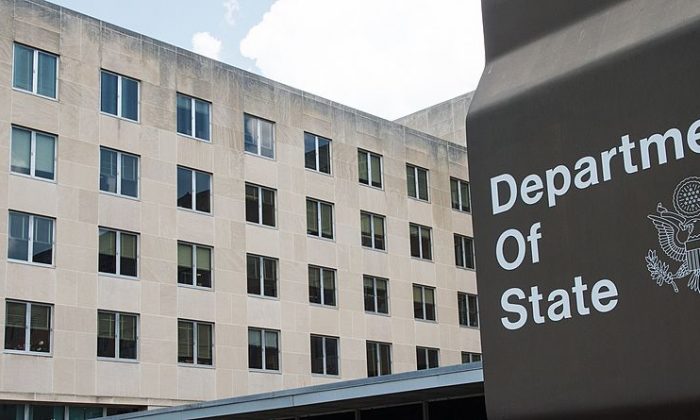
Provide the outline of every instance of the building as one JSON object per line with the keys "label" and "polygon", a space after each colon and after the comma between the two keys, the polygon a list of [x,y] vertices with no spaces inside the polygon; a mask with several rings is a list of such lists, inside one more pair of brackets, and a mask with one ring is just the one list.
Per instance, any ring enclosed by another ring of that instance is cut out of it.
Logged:
{"label": "building", "polygon": [[0,360],[0,418],[81,418],[287,389],[480,360],[480,343],[465,146],[379,118],[40,0],[0,0],[0,177],[0,256],[0,321],[3,326]]}

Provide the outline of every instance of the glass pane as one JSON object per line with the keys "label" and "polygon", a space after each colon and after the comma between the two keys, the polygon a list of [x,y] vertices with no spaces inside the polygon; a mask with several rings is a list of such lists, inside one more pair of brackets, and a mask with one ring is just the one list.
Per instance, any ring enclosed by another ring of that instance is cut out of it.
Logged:
{"label": "glass pane", "polygon": [[261,295],[260,266],[260,257],[248,255],[247,258],[247,290],[249,294]]}
{"label": "glass pane", "polygon": [[377,279],[376,282],[377,306],[377,312],[387,314],[388,312],[388,288],[387,281],[382,279]]}
{"label": "glass pane", "polygon": [[381,162],[381,157],[374,155],[370,155],[371,167],[371,182],[373,187],[381,188],[382,186]]}
{"label": "glass pane", "polygon": [[30,343],[30,351],[39,352],[50,352],[50,339],[51,315],[50,307],[41,305],[31,305]]}
{"label": "glass pane", "polygon": [[371,226],[371,216],[366,213],[361,213],[361,236],[362,246],[368,247],[372,247],[373,243],[372,239]]}
{"label": "glass pane", "polygon": [[428,367],[431,368],[435,368],[439,367],[438,358],[438,350],[434,349],[429,349],[428,352]]}
{"label": "glass pane", "polygon": [[28,412],[29,415],[28,420],[63,420],[64,418],[65,410],[64,406],[30,405]]}
{"label": "glass pane", "polygon": [[197,324],[197,331],[198,335],[197,342],[197,364],[208,365],[213,365],[213,350],[212,329],[212,325],[208,324]]}
{"label": "glass pane", "polygon": [[411,197],[417,197],[416,187],[415,168],[411,166],[407,166],[406,169],[407,183],[408,195]]}
{"label": "glass pane", "polygon": [[36,133],[35,158],[35,176],[47,179],[54,179],[55,147],[55,138],[44,134]]}
{"label": "glass pane", "polygon": [[192,109],[191,98],[180,94],[177,94],[177,132],[183,134],[188,135],[192,135]]}
{"label": "glass pane", "polygon": [[476,353],[472,353],[474,354],[471,354],[471,361],[474,362],[480,362],[481,360],[481,354]]}
{"label": "glass pane", "polygon": [[183,284],[193,284],[193,271],[192,246],[188,244],[178,244],[178,283]]}
{"label": "glass pane", "polygon": [[277,260],[266,258],[263,259],[264,273],[264,296],[277,297]]}
{"label": "glass pane", "polygon": [[431,244],[431,230],[424,227],[420,229],[421,233],[421,244],[422,258],[430,260],[432,259]]}
{"label": "glass pane", "polygon": [[262,354],[262,331],[259,330],[249,329],[248,334],[248,348],[249,368],[258,369],[263,369]]}
{"label": "glass pane", "polygon": [[178,323],[178,363],[194,363],[194,357],[193,353],[194,347],[194,326],[192,322],[180,321]]}
{"label": "glass pane", "polygon": [[178,207],[192,209],[192,171],[182,168],[178,167],[177,174],[177,203]]}
{"label": "glass pane", "polygon": [[468,303],[469,327],[478,327],[479,325],[478,312],[478,308],[477,297],[473,295],[468,295]]}
{"label": "glass pane", "polygon": [[137,321],[136,316],[121,314],[119,318],[120,320],[120,332],[119,353],[119,357],[123,359],[137,359]]}
{"label": "glass pane", "polygon": [[322,203],[320,204],[321,210],[321,219],[322,233],[322,237],[330,239],[334,238],[333,237],[333,225],[332,206],[328,204]]}
{"label": "glass pane", "polygon": [[211,211],[211,176],[208,174],[200,172],[196,172],[196,210],[208,213]]}
{"label": "glass pane", "polygon": [[41,52],[38,53],[38,66],[37,89],[38,94],[53,98],[56,98],[56,75],[57,57]]}
{"label": "glass pane", "polygon": [[370,184],[369,177],[368,161],[367,159],[368,153],[363,151],[358,151],[358,168],[359,182],[365,184]]}
{"label": "glass pane", "polygon": [[8,249],[8,258],[17,260],[28,261],[29,259],[28,251],[29,247],[29,215],[13,212],[9,212],[9,221],[10,227]]}
{"label": "glass pane", "polygon": [[249,116],[245,115],[244,119],[244,123],[245,151],[248,152],[258,154],[257,143],[257,120]]}
{"label": "glass pane", "polygon": [[34,51],[26,47],[16,44],[14,46],[14,68],[13,87],[29,91],[33,91],[33,61]]}
{"label": "glass pane", "polygon": [[13,127],[12,132],[11,170],[14,172],[29,175],[30,173],[31,147],[31,131]]}
{"label": "glass pane", "polygon": [[311,169],[316,170],[316,136],[309,133],[304,133],[304,145],[305,163],[305,167]]}
{"label": "glass pane", "polygon": [[197,266],[197,286],[202,287],[211,287],[211,249],[206,247],[196,247],[196,254],[197,258],[196,262]]}
{"label": "glass pane", "polygon": [[132,155],[122,154],[121,157],[121,194],[132,197],[138,197],[138,158]]}
{"label": "glass pane", "polygon": [[32,261],[37,263],[48,264],[52,264],[53,236],[53,221],[54,220],[35,216],[34,218],[33,247],[33,252]]}
{"label": "glass pane", "polygon": [[427,369],[426,350],[426,349],[418,347],[417,349],[416,347],[417,370],[422,370]]}
{"label": "glass pane", "polygon": [[465,182],[461,182],[460,184],[461,196],[461,209],[464,211],[470,211],[470,197],[469,184]]}
{"label": "glass pane", "polygon": [[326,351],[326,374],[333,375],[338,375],[338,339],[326,337],[325,339]]}
{"label": "glass pane", "polygon": [[458,267],[465,267],[465,264],[462,243],[463,245],[462,239],[459,235],[454,235],[454,246],[455,258],[455,262]]}
{"label": "glass pane", "polygon": [[311,336],[310,340],[311,354],[311,369],[312,373],[319,374],[324,374],[323,340],[323,337],[315,336]]}
{"label": "glass pane", "polygon": [[25,350],[26,331],[25,330],[27,305],[23,303],[7,302],[6,305],[5,342],[5,349],[14,350]]}
{"label": "glass pane", "polygon": [[279,370],[279,354],[278,333],[276,332],[265,331],[265,369],[270,370]]}
{"label": "glass pane", "polygon": [[116,232],[102,229],[99,229],[99,253],[98,270],[99,272],[116,274]]}
{"label": "glass pane", "polygon": [[422,288],[418,286],[413,286],[413,296],[414,314],[414,318],[419,319],[425,319],[423,304]]}
{"label": "glass pane", "polygon": [[379,358],[377,352],[377,344],[368,342],[366,345],[367,359],[367,371],[368,377],[373,377],[379,375]]}
{"label": "glass pane", "polygon": [[98,418],[103,417],[103,407],[91,407],[73,406],[69,408],[69,420],[85,420]]}
{"label": "glass pane", "polygon": [[321,292],[321,288],[320,269],[316,267],[312,267],[308,267],[309,287],[309,301],[313,303],[322,304]]}
{"label": "glass pane", "polygon": [[136,121],[138,120],[138,82],[128,78],[122,77],[121,109],[121,115],[122,117]]}
{"label": "glass pane", "polygon": [[274,158],[274,127],[272,123],[267,121],[260,121],[260,147],[261,155],[270,158]]}
{"label": "glass pane", "polygon": [[386,344],[379,344],[380,356],[380,360],[381,370],[380,374],[383,375],[391,374],[391,364],[390,345]]}
{"label": "glass pane", "polygon": [[319,144],[318,152],[319,166],[318,171],[329,174],[331,173],[331,143],[329,139],[319,138],[318,142]]}
{"label": "glass pane", "polygon": [[260,223],[259,212],[259,188],[251,185],[246,185],[246,221],[254,223]]}
{"label": "glass pane", "polygon": [[421,257],[420,248],[419,230],[418,226],[410,224],[410,248],[412,257]]}
{"label": "glass pane", "polygon": [[97,357],[108,357],[112,358],[116,357],[116,348],[115,344],[116,332],[116,314],[103,312],[98,312],[98,323],[97,346]]}
{"label": "glass pane", "polygon": [[117,152],[102,148],[100,150],[100,190],[113,193],[117,193]]}
{"label": "glass pane", "polygon": [[379,216],[373,216],[374,230],[374,247],[381,250],[385,249],[384,221],[384,218]]}
{"label": "glass pane", "polygon": [[462,352],[461,355],[461,361],[463,364],[466,363],[470,363],[470,360],[469,353],[466,352]]}
{"label": "glass pane", "polygon": [[314,201],[307,199],[306,205],[307,223],[307,234],[317,236],[319,235],[318,216],[317,212],[318,210],[318,203]]}
{"label": "glass pane", "polygon": [[117,115],[118,90],[117,86],[118,78],[116,75],[102,71],[101,74],[101,111],[107,113],[114,115]]}
{"label": "glass pane", "polygon": [[467,300],[465,294],[459,293],[458,296],[458,305],[459,321],[460,325],[468,326],[468,321]]}
{"label": "glass pane", "polygon": [[459,191],[458,181],[454,179],[451,179],[450,182],[451,196],[451,200],[452,208],[455,209],[460,210]]}
{"label": "glass pane", "polygon": [[474,262],[473,243],[473,239],[469,238],[464,238],[464,244],[465,266],[468,268],[475,268]]}
{"label": "glass pane", "polygon": [[137,236],[132,234],[120,233],[120,272],[119,274],[127,276],[137,276]]}
{"label": "glass pane", "polygon": [[374,312],[376,311],[375,305],[374,286],[373,278],[365,276],[363,280],[364,286],[364,305],[365,311]]}
{"label": "glass pane", "polygon": [[269,226],[275,226],[275,191],[266,189],[261,189],[262,193],[262,224]]}
{"label": "glass pane", "polygon": [[417,174],[418,172],[418,197],[422,200],[428,200],[428,186],[427,171],[422,169],[418,169]]}
{"label": "glass pane", "polygon": [[435,304],[434,289],[430,288],[424,288],[425,304],[425,315],[426,315],[425,319],[430,320],[436,320],[435,311]]}
{"label": "glass pane", "polygon": [[336,305],[335,298],[335,271],[331,270],[323,270],[323,302],[325,305],[334,306]]}
{"label": "glass pane", "polygon": [[198,100],[195,100],[195,137],[206,140],[210,140],[210,104],[206,102]]}

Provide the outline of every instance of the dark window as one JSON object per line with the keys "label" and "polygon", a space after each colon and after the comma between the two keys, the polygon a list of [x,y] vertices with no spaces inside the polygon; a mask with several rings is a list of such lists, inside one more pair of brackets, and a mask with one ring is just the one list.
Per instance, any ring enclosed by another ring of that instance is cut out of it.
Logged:
{"label": "dark window", "polygon": [[481,362],[482,358],[480,353],[465,352],[461,352],[461,355],[462,363],[468,363]]}
{"label": "dark window", "polygon": [[439,366],[438,359],[438,349],[432,348],[418,347],[416,348],[417,366],[417,370],[422,370],[432,368],[436,368]]}
{"label": "dark window", "polygon": [[372,186],[378,188],[382,188],[382,156],[377,154],[362,150],[358,150],[358,164],[359,182],[363,184]]}
{"label": "dark window", "polygon": [[336,299],[335,295],[336,283],[335,279],[336,271],[332,269],[314,266],[308,266],[309,288],[309,302],[329,306],[336,306]]}
{"label": "dark window", "polygon": [[212,284],[212,248],[205,246],[179,242],[178,245],[178,283],[201,287],[210,288]]}
{"label": "dark window", "polygon": [[130,233],[104,228],[99,228],[99,252],[98,271],[101,273],[106,273],[133,277],[137,276],[138,239],[136,234]]}
{"label": "dark window", "polygon": [[464,293],[458,293],[459,321],[460,325],[478,328],[479,326],[479,317],[477,296],[475,295]]}
{"label": "dark window", "polygon": [[210,127],[211,123],[210,112],[211,103],[179,93],[177,95],[177,132],[181,134],[193,137],[201,140],[210,141]]}
{"label": "dark window", "polygon": [[22,128],[12,126],[11,155],[11,172],[22,174],[42,179],[55,180],[55,161],[56,137],[52,135]]}
{"label": "dark window", "polygon": [[333,375],[338,375],[338,338],[334,337],[311,335],[310,341],[311,353],[311,361],[312,373],[316,374]]}
{"label": "dark window", "polygon": [[137,327],[137,315],[100,311],[98,311],[98,324],[97,353],[98,357],[114,358],[119,359],[137,359],[137,342],[138,338]]}
{"label": "dark window", "polygon": [[18,44],[14,44],[13,86],[15,88],[50,98],[56,98],[57,94],[57,66],[58,56]]}
{"label": "dark window", "polygon": [[428,170],[422,168],[407,164],[406,167],[407,180],[408,196],[427,201],[429,200],[428,189]]}
{"label": "dark window", "polygon": [[139,92],[139,81],[127,77],[102,70],[101,73],[101,111],[113,115],[138,122]]}
{"label": "dark window", "polygon": [[213,365],[213,324],[194,321],[182,320],[178,320],[178,362],[183,363],[201,365]]}
{"label": "dark window", "polygon": [[367,365],[368,377],[379,376],[391,374],[391,344],[387,343],[375,342],[367,341],[366,345],[367,355]]}
{"label": "dark window", "polygon": [[49,353],[51,350],[51,306],[42,304],[12,301],[7,300],[6,305],[5,332],[5,349],[30,352]]}
{"label": "dark window", "polygon": [[414,315],[415,319],[420,319],[433,321],[436,319],[435,308],[435,288],[413,284]]}
{"label": "dark window", "polygon": [[132,197],[138,197],[139,161],[139,157],[134,155],[129,154],[101,147],[100,150],[100,190],[105,192]]}
{"label": "dark window", "polygon": [[450,178],[451,194],[452,209],[466,212],[470,212],[470,190],[469,183],[465,181],[454,178]]}
{"label": "dark window", "polygon": [[272,370],[279,371],[279,331],[249,328],[248,333],[249,355],[249,368],[254,369]]}
{"label": "dark window", "polygon": [[8,259],[17,260],[49,265],[53,264],[54,228],[54,219],[44,217],[15,211],[9,211]]}
{"label": "dark window", "polygon": [[331,140],[329,139],[305,132],[304,135],[305,159],[305,167],[314,170],[324,173],[329,174],[331,173]]}
{"label": "dark window", "polygon": [[388,314],[389,309],[388,284],[388,280],[382,278],[364,275],[363,279],[364,285],[364,301],[365,311],[386,314]]}
{"label": "dark window", "polygon": [[211,213],[211,175],[207,173],[194,170],[178,166],[177,179],[177,203],[178,207],[185,208],[201,212]]}
{"label": "dark window", "polygon": [[431,228],[411,223],[409,226],[410,234],[410,246],[411,256],[428,260],[432,260],[431,241]]}
{"label": "dark window", "polygon": [[333,204],[324,202],[309,198],[306,199],[307,220],[307,234],[329,239],[333,239]]}
{"label": "dark window", "polygon": [[247,256],[247,285],[248,293],[251,294],[272,297],[277,297],[277,267],[278,261],[272,258],[249,254]]}
{"label": "dark window", "polygon": [[260,224],[273,227],[276,226],[276,191],[272,189],[267,188],[251,184],[246,184],[246,219],[248,222]]}
{"label": "dark window", "polygon": [[245,151],[254,154],[270,158],[275,158],[275,152],[274,124],[275,123],[246,114],[244,115],[245,143]]}
{"label": "dark window", "polygon": [[473,269],[475,267],[474,262],[473,239],[462,235],[454,234],[455,263],[458,267],[469,268]]}
{"label": "dark window", "polygon": [[379,215],[367,212],[361,212],[361,236],[362,246],[382,250],[386,249],[385,237],[384,216]]}

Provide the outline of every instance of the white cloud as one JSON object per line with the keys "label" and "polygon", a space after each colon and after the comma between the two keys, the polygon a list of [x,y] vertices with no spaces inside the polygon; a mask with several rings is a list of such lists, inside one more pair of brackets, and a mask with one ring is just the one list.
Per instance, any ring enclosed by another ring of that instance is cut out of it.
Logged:
{"label": "white cloud", "polygon": [[197,32],[192,37],[192,44],[194,52],[213,59],[219,59],[222,46],[222,41],[214,37],[209,32]]}
{"label": "white cloud", "polygon": [[226,21],[230,26],[234,26],[236,20],[237,14],[240,8],[240,4],[239,4],[238,0],[226,0],[222,3],[225,9],[225,14],[224,16]]}
{"label": "white cloud", "polygon": [[335,0],[278,0],[260,22],[250,30],[240,45],[242,55],[252,59],[264,76],[389,119],[396,118],[475,89],[484,64],[480,0]]}

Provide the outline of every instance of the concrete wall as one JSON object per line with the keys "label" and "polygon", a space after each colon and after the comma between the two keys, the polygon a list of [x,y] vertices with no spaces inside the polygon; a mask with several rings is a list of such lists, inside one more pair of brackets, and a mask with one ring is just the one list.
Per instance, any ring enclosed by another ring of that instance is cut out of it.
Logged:
{"label": "concrete wall", "polygon": [[449,100],[424,109],[395,120],[395,122],[442,139],[461,145],[466,145],[466,117],[468,109],[473,97],[473,91]]}

